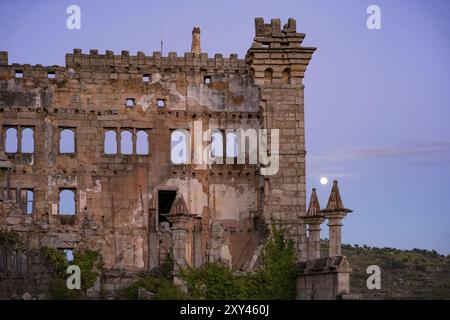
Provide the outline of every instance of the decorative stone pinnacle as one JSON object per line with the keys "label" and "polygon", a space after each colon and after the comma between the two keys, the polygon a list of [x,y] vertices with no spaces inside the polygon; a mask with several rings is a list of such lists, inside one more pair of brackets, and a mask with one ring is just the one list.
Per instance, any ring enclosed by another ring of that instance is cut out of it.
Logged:
{"label": "decorative stone pinnacle", "polygon": [[334,179],[333,184],[333,185],[328,202],[328,203],[325,209],[320,212],[324,213],[339,212],[347,213],[352,212],[352,210],[345,208],[342,202],[338,186],[338,181]]}
{"label": "decorative stone pinnacle", "polygon": [[313,187],[310,199],[309,206],[307,211],[306,216],[311,217],[321,216],[322,215],[320,211],[320,206],[316,192],[316,189],[314,188]]}

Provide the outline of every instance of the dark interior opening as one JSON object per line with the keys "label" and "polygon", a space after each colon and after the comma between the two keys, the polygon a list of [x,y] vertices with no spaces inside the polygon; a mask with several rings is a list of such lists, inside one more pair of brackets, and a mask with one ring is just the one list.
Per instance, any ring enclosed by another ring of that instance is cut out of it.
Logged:
{"label": "dark interior opening", "polygon": [[166,217],[169,213],[173,202],[174,202],[176,195],[176,190],[159,190],[158,193],[158,215],[159,223],[168,221]]}

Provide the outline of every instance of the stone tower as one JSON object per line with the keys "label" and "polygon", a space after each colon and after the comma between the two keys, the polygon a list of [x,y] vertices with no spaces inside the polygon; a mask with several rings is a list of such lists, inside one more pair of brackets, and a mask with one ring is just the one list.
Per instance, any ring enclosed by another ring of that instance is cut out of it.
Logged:
{"label": "stone tower", "polygon": [[281,224],[286,231],[286,236],[295,242],[299,260],[307,260],[306,239],[306,230],[305,225],[301,223],[299,218],[305,215],[306,209],[305,147],[304,104],[304,93],[303,78],[309,62],[316,48],[300,46],[306,34],[296,32],[296,21],[291,17],[282,29],[280,19],[272,19],[269,24],[265,24],[263,18],[255,18],[255,37],[251,47],[248,51],[246,59],[254,73],[255,84],[260,88],[260,110],[263,120],[263,129],[279,129],[279,171],[274,175],[265,175],[264,188],[265,192],[263,216],[268,223]]}

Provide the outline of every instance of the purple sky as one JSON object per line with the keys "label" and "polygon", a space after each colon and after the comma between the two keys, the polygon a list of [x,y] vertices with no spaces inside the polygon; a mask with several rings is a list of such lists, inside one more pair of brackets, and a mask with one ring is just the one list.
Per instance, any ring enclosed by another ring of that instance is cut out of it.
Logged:
{"label": "purple sky", "polygon": [[[0,49],[9,51],[9,62],[64,66],[64,55],[76,48],[116,51],[129,50],[132,55],[141,50],[148,54],[160,49],[160,29],[164,40],[164,53],[174,51],[181,55],[190,49],[192,26],[201,26],[202,52],[228,54],[237,52],[242,59],[254,36],[254,17],[281,18],[284,24],[289,16],[297,19],[297,30],[307,33],[304,45],[318,47],[305,77],[305,96],[308,190],[316,185],[322,207],[326,204],[331,185],[321,186],[318,179],[322,176],[339,180],[344,204],[355,211],[344,222],[343,242],[378,246],[435,249],[444,254],[450,253],[450,43],[450,2],[443,0],[419,1],[415,0],[271,1],[76,1],[43,1],[1,0],[0,5]],[[71,4],[80,5],[82,13],[81,30],[66,30],[66,7]],[[371,3],[381,6],[382,30],[368,30],[366,26],[366,9]]]}

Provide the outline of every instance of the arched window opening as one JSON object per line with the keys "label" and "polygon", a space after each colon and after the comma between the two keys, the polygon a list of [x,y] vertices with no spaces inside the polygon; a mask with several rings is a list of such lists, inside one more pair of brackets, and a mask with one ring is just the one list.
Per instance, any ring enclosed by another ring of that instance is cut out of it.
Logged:
{"label": "arched window opening", "polygon": [[238,154],[238,138],[236,134],[231,132],[229,133],[227,133],[226,140],[226,154],[227,158],[237,158]]}
{"label": "arched window opening", "polygon": [[121,154],[128,155],[134,154],[133,153],[133,137],[131,132],[126,130],[125,130],[121,132],[121,139],[120,148]]}
{"label": "arched window opening", "polygon": [[282,74],[282,83],[285,84],[291,84],[291,72],[289,68],[288,68],[284,69],[284,70]]}
{"label": "arched window opening", "polygon": [[73,190],[67,189],[62,189],[59,194],[59,214],[62,215],[75,215],[76,211],[75,198],[75,193]]}
{"label": "arched window opening", "polygon": [[264,73],[264,80],[265,84],[271,84],[272,82],[273,74],[273,70],[271,68],[267,68]]}
{"label": "arched window opening", "polygon": [[180,130],[176,130],[172,132],[171,137],[171,160],[173,164],[186,164],[188,160],[188,145],[187,141],[188,141],[186,133]]}
{"label": "arched window opening", "polygon": [[104,153],[107,154],[117,154],[117,136],[116,132],[112,130],[109,130],[105,132],[104,147]]}
{"label": "arched window opening", "polygon": [[149,154],[149,149],[148,134],[147,132],[143,130],[139,130],[136,134],[137,137],[136,142],[136,153],[139,155],[145,155]]}
{"label": "arched window opening", "polygon": [[33,153],[34,151],[34,132],[32,128],[25,128],[21,130],[21,152],[24,153]]}
{"label": "arched window opening", "polygon": [[75,153],[75,134],[73,130],[71,129],[63,129],[60,133],[59,153]]}
{"label": "arched window opening", "polygon": [[18,152],[18,142],[17,129],[15,128],[8,128],[6,131],[5,148],[5,152],[10,153],[14,153]]}
{"label": "arched window opening", "polygon": [[221,132],[217,132],[217,131],[212,134],[211,152],[211,156],[214,157],[223,157],[223,136]]}

